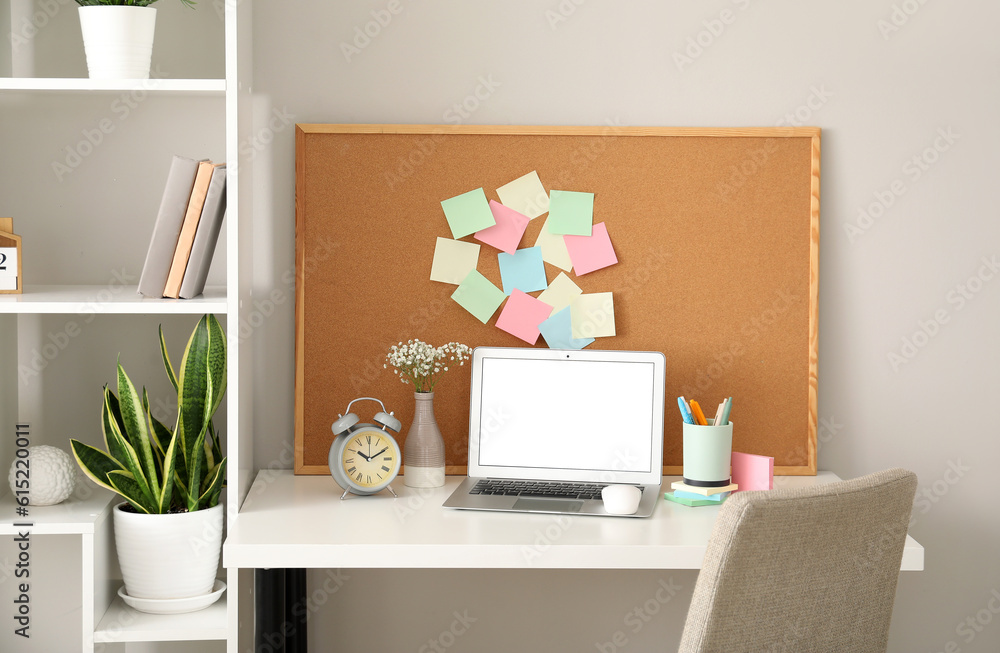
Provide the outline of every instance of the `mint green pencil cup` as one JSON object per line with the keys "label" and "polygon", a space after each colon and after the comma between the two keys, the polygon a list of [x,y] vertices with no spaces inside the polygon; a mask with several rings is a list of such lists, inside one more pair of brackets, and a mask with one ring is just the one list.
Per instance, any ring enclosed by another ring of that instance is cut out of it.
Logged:
{"label": "mint green pencil cup", "polygon": [[725,426],[714,426],[714,419],[709,419],[707,426],[683,423],[683,477],[686,484],[699,487],[724,487],[730,484],[731,475],[732,442],[733,424],[730,420]]}

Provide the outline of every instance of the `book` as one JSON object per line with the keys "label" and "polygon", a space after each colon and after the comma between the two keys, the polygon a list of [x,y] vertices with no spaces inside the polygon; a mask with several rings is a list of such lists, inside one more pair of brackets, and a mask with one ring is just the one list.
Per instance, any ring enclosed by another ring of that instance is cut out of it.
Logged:
{"label": "book", "polygon": [[195,297],[204,291],[205,284],[212,261],[226,210],[227,201],[226,188],[226,165],[220,165],[214,169],[184,275],[179,294],[180,298],[187,299]]}
{"label": "book", "polygon": [[182,225],[177,240],[169,270],[162,293],[162,297],[179,298],[180,288],[188,261],[214,168],[221,164],[213,164],[207,161],[201,161],[199,165]]}
{"label": "book", "polygon": [[138,286],[138,293],[150,297],[161,298],[178,238],[185,215],[198,168],[199,162],[186,157],[174,156],[167,176],[164,190]]}

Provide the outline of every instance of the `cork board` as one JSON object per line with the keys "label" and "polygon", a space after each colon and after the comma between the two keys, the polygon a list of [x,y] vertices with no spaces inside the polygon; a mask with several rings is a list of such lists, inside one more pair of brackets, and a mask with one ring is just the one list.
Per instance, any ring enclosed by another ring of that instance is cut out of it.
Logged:
{"label": "cork board", "polygon": [[[296,325],[295,472],[326,475],[332,423],[355,396],[378,396],[403,422],[402,444],[414,410],[412,386],[404,385],[383,365],[389,346],[415,337],[435,345],[455,340],[472,346],[526,346],[523,342],[495,327],[499,310],[485,326],[449,298],[456,286],[429,280],[436,237],[452,238],[440,202],[481,186],[492,200],[499,186],[535,170],[546,189],[595,192],[594,223],[605,221],[620,263],[573,279],[587,293],[613,291],[617,336],[597,339],[590,349],[661,350],[667,358],[664,474],[680,474],[682,462],[681,418],[675,407],[678,394],[697,399],[712,412],[724,397],[733,396],[734,450],[774,456],[776,474],[815,474],[817,422],[817,321],[820,129],[816,128],[709,128],[563,127],[299,124],[296,131]],[[435,415],[445,439],[447,473],[466,472],[470,375],[467,367],[450,371],[436,388]],[[497,249],[481,246],[478,270],[500,287]],[[545,216],[530,221],[520,247],[533,246]],[[370,407],[359,404],[361,421],[371,421]],[[550,283],[561,270],[545,263]]]}

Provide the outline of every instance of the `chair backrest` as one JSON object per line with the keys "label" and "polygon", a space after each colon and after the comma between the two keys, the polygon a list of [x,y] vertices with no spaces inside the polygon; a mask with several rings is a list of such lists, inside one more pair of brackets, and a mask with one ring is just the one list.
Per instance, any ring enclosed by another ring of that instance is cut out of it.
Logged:
{"label": "chair backrest", "polygon": [[769,653],[775,652],[846,653],[884,653],[904,544],[917,483],[914,473],[900,469],[891,469],[860,478],[806,488],[734,493],[722,506],[699,574],[681,641],[680,653]]}

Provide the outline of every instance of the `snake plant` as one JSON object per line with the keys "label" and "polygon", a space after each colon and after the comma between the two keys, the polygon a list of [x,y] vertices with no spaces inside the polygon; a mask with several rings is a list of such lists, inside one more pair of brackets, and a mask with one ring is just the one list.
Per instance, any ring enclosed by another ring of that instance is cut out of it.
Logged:
{"label": "snake plant", "polygon": [[199,320],[186,346],[178,374],[174,371],[166,346],[161,325],[159,330],[161,355],[167,375],[177,394],[178,413],[173,429],[169,428],[151,414],[147,391],[143,388],[141,397],[119,361],[117,365],[117,394],[105,385],[102,412],[102,428],[106,452],[73,439],[71,445],[77,462],[86,475],[99,485],[119,494],[138,512],[151,514],[184,511],[191,512],[216,506],[224,483],[226,463],[212,419],[226,390],[227,345],[225,334],[218,320],[213,315],[206,315]]}

